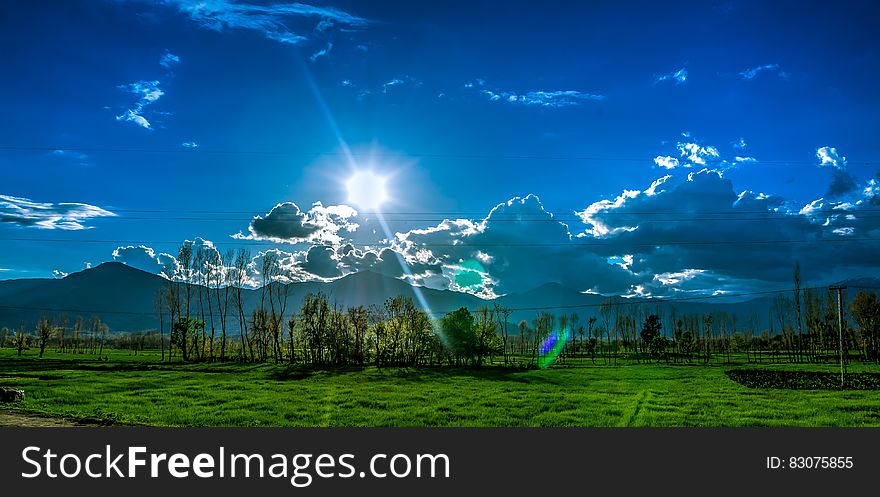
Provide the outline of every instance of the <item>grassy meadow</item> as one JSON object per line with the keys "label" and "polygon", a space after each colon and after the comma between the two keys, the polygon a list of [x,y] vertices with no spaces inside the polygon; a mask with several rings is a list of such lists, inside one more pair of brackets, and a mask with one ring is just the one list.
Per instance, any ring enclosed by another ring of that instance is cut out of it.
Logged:
{"label": "grassy meadow", "polygon": [[[33,349],[20,358],[9,348],[0,350],[0,386],[25,389],[25,402],[1,407],[78,419],[97,418],[115,423],[164,426],[489,426],[677,427],[700,426],[880,426],[880,396],[876,390],[800,390],[748,388],[728,378],[724,370],[739,368],[783,369],[835,372],[835,365],[752,365],[737,357],[732,364],[680,365],[622,363],[617,366],[592,365],[589,360],[567,365],[556,365],[544,370],[517,370],[494,366],[472,369],[451,368],[314,370],[270,364],[208,363],[160,363],[158,353],[149,352],[135,357],[121,350],[105,351],[106,361],[87,355],[60,354],[48,351],[41,360]],[[850,371],[876,371],[868,366],[851,365]]]}

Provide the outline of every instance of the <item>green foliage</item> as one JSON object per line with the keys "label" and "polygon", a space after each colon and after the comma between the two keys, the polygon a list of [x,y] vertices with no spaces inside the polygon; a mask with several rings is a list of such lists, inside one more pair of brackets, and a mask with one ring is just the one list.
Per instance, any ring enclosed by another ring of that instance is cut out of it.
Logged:
{"label": "green foliage", "polygon": [[854,319],[858,325],[863,347],[869,357],[874,360],[878,360],[878,346],[880,346],[880,301],[874,292],[860,291],[853,300],[850,306],[850,310]]}
{"label": "green foliage", "polygon": [[[724,372],[732,379],[750,388],[797,389],[806,389],[815,390],[820,389],[841,390],[841,382],[839,372],[793,371],[763,370],[751,369],[738,369]],[[844,388],[859,390],[880,390],[880,374],[864,372],[847,374],[844,378]]]}
{"label": "green foliage", "polygon": [[181,317],[172,325],[171,342],[174,346],[181,348],[185,347],[187,343],[187,337],[193,336],[205,329],[205,323],[197,318],[191,317]]}
{"label": "green foliage", "polygon": [[650,347],[655,338],[659,336],[662,328],[662,326],[659,315],[651,314],[645,319],[640,336],[644,343]]}
{"label": "green foliage", "polygon": [[477,338],[474,317],[467,308],[463,307],[448,314],[441,319],[440,324],[441,331],[446,341],[446,346],[456,365],[463,365],[470,361],[472,362],[476,354],[477,344]]}

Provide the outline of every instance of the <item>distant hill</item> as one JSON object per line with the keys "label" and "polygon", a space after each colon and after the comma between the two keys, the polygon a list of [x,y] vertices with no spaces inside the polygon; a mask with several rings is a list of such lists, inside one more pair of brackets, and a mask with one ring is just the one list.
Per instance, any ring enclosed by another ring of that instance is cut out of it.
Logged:
{"label": "distant hill", "polygon": [[[72,323],[79,314],[87,320],[96,315],[114,331],[127,331],[157,329],[160,323],[155,308],[156,295],[168,282],[163,278],[117,262],[108,262],[59,279],[24,279],[0,281],[0,325],[14,329],[22,325],[30,330],[41,317],[67,314]],[[399,295],[409,296],[416,302],[415,288],[403,281],[364,270],[329,283],[307,282],[289,284],[288,292],[288,309],[298,309],[306,294],[321,291],[328,295],[332,301],[344,307],[359,305],[383,304],[387,298]],[[474,308],[485,302],[475,296],[457,292],[420,288],[422,295],[433,312],[446,312],[463,306]],[[262,290],[243,290],[246,314],[259,304]]]}
{"label": "distant hill", "polygon": [[[0,281],[0,325],[14,329],[21,325],[31,330],[37,320],[45,316],[57,316],[64,311],[73,322],[80,314],[88,320],[96,314],[115,331],[129,331],[155,329],[160,325],[154,304],[157,293],[168,282],[164,278],[115,262],[108,262],[59,279],[24,279]],[[362,271],[328,283],[318,282],[293,283],[288,286],[288,310],[298,309],[305,294],[320,291],[326,293],[332,301],[344,306],[382,304],[386,299],[399,295],[409,296],[420,305],[415,288],[404,281],[368,271]],[[598,316],[600,303],[609,299],[601,295],[581,293],[556,283],[547,283],[531,290],[500,297],[504,306],[516,309],[510,316],[511,330],[523,319],[531,321],[542,307],[557,307],[547,311],[555,313],[579,314],[584,324],[589,316]],[[752,315],[757,316],[761,327],[767,326],[772,300],[771,296],[742,302],[712,303],[697,301],[675,303],[678,314],[724,312],[736,316],[742,326]],[[492,303],[471,295],[453,291],[418,288],[430,312],[438,316],[461,307],[473,309]],[[851,296],[860,288],[880,288],[880,278],[859,278],[841,283],[849,286]],[[259,303],[261,290],[244,290],[245,309],[248,314]],[[642,300],[647,310],[652,311],[656,303]],[[615,302],[638,302],[614,296]]]}

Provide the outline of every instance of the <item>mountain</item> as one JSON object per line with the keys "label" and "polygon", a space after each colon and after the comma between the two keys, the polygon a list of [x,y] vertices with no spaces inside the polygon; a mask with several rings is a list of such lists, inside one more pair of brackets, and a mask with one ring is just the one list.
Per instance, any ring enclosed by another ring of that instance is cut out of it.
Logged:
{"label": "mountain", "polygon": [[[88,320],[97,315],[114,331],[129,331],[159,328],[159,320],[155,307],[156,294],[169,282],[163,278],[117,262],[108,262],[95,267],[71,274],[61,279],[24,279],[0,281],[0,325],[15,329],[21,326],[31,330],[42,317],[55,317],[64,312],[72,323],[79,314]],[[332,282],[303,282],[288,285],[288,310],[298,309],[304,297],[309,293],[322,292],[329,296],[330,300],[344,307],[359,305],[382,305],[388,298],[399,295],[409,296],[418,303],[415,288],[400,280],[364,270]],[[443,313],[464,306],[474,309],[484,302],[474,296],[457,292],[420,288],[420,292],[431,311]],[[245,289],[242,293],[246,315],[259,304],[264,291],[257,289]]]}
{"label": "mountain", "polygon": [[[66,313],[72,323],[79,314],[88,320],[97,315],[115,331],[132,331],[158,328],[159,322],[154,301],[159,290],[168,283],[164,278],[113,261],[58,279],[24,279],[0,281],[0,326],[32,328],[39,318]],[[453,291],[414,287],[401,280],[368,271],[361,271],[331,282],[303,282],[288,285],[288,311],[297,310],[306,294],[320,291],[328,295],[331,301],[343,307],[359,305],[381,305],[386,299],[399,295],[408,296],[437,317],[463,306],[473,310],[492,303],[471,295]],[[599,304],[609,299],[601,295],[581,293],[556,283],[547,283],[531,290],[503,296],[499,300],[504,306],[514,309],[509,320],[513,331],[520,320],[531,321],[542,308],[554,313],[580,314],[582,324],[590,316],[599,316]],[[761,327],[768,327],[773,295],[740,302],[714,302],[698,301],[679,302],[674,305],[678,314],[724,312],[736,316],[740,325],[746,324],[751,316],[756,316]],[[847,297],[851,298],[861,288],[880,289],[880,278],[858,278],[839,283],[848,286]],[[243,290],[244,307],[247,314],[260,303],[263,289]],[[649,312],[654,310],[657,302],[641,301]],[[632,299],[613,297],[612,301],[634,303]]]}

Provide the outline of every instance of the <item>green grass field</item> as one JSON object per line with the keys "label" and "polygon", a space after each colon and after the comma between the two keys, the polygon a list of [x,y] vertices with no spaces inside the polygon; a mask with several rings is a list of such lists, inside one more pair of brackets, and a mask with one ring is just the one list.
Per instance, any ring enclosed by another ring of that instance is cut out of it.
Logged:
{"label": "green grass field", "polygon": [[[747,388],[726,377],[724,369],[753,367],[835,372],[835,365],[782,365],[714,364],[707,366],[631,364],[610,367],[585,363],[576,367],[555,366],[545,370],[509,370],[498,366],[478,369],[383,369],[314,371],[267,364],[160,364],[156,353],[132,357],[121,351],[109,351],[109,360],[99,361],[92,356],[49,353],[39,360],[33,350],[18,359],[12,349],[0,349],[0,386],[23,388],[27,399],[15,409],[75,418],[96,417],[120,423],[166,426],[576,426],[620,427],[625,426],[880,426],[880,394],[875,390],[792,390]],[[851,370],[872,371],[870,367],[854,365]]]}

